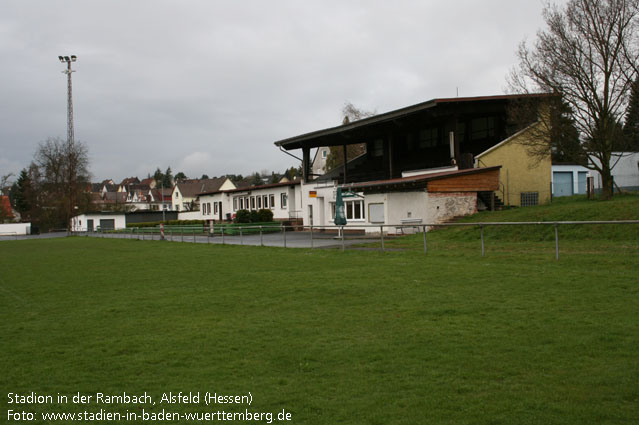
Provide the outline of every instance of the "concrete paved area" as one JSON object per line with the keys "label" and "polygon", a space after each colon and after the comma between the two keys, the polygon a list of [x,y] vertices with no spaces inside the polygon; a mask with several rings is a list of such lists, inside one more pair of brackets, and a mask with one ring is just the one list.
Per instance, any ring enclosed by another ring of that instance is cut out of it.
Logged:
{"label": "concrete paved area", "polygon": [[[164,238],[168,241],[191,243],[201,243],[258,246],[297,248],[342,248],[342,240],[332,235],[318,232],[314,232],[312,238],[310,232],[278,232],[276,233],[265,233],[261,236],[256,234],[241,236],[237,235],[231,236],[227,235],[223,237],[219,235],[208,237],[203,235],[175,234],[166,234]],[[88,235],[92,237],[107,238],[140,239],[138,240],[160,240],[160,236],[157,234],[152,235],[148,234],[101,234],[93,233]],[[369,242],[373,242],[380,239],[372,239],[363,235],[356,236],[352,235],[347,235],[343,242],[344,247]],[[86,236],[84,233],[79,236]]]}
{"label": "concrete paved area", "polygon": [[46,233],[37,235],[0,235],[0,241],[8,241],[36,239],[45,239],[54,238],[67,237],[69,233],[65,232],[54,232],[50,233]]}
{"label": "concrete paved area", "polygon": [[[347,234],[343,241],[334,234],[318,232],[300,231],[289,231],[284,234],[283,232],[258,234],[225,236],[216,235],[208,237],[204,235],[180,234],[165,234],[165,240],[174,242],[258,246],[297,248],[311,248],[336,249],[347,248],[358,244],[380,241],[379,237]],[[120,233],[74,233],[75,236],[86,237],[147,240],[160,241],[160,235]],[[8,241],[65,237],[69,235],[65,232],[57,232],[38,235],[14,236],[0,236],[0,241]],[[390,236],[384,236],[387,241]]]}

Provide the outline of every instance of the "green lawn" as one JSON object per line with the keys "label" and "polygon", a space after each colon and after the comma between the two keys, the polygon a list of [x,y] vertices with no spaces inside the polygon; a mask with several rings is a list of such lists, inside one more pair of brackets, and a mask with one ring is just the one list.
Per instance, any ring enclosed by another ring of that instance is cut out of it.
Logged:
{"label": "green lawn", "polygon": [[[443,240],[441,235],[432,237],[432,248],[426,256],[417,249],[395,252],[284,249],[87,238],[0,242],[0,377],[2,421],[6,421],[7,401],[6,393],[75,394],[148,392],[158,398],[163,392],[194,391],[253,395],[252,411],[291,411],[294,424],[625,424],[639,421],[639,241],[629,238],[622,241],[566,241],[560,262],[554,261],[554,244],[546,241],[524,243],[502,240],[489,248],[482,259],[476,240]],[[100,406],[62,407],[55,405],[24,409],[40,412],[98,410]],[[146,410],[211,411],[211,406],[157,405]],[[132,406],[101,406],[106,409],[125,411]],[[245,406],[225,406],[226,411],[244,411]],[[408,244],[420,242],[417,237],[406,239]]]}

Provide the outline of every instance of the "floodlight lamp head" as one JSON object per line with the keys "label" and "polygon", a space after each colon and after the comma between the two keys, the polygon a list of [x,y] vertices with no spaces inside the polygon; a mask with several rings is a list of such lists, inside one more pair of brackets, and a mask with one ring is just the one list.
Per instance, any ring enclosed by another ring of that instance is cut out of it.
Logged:
{"label": "floodlight lamp head", "polygon": [[58,57],[60,61],[60,62],[64,62],[64,60],[63,56],[58,56]]}
{"label": "floodlight lamp head", "polygon": [[71,61],[74,62],[77,60],[77,56],[73,55],[71,57]]}
{"label": "floodlight lamp head", "polygon": [[65,62],[69,62],[72,60],[68,57],[70,56],[64,56],[64,57]]}

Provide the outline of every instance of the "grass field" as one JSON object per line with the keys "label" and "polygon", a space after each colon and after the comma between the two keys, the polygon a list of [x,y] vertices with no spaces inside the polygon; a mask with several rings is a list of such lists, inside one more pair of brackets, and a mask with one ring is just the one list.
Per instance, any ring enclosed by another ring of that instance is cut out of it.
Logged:
{"label": "grass field", "polygon": [[[622,239],[566,240],[559,263],[554,261],[553,242],[498,239],[482,259],[474,235],[434,232],[427,256],[416,250],[393,252],[283,249],[86,238],[0,242],[0,374],[2,424],[10,407],[5,393],[73,394],[149,392],[159,399],[162,392],[195,391],[253,395],[252,411],[292,412],[292,424],[623,424],[639,422],[639,241],[630,235]],[[32,411],[132,410],[131,405],[75,407],[53,405],[24,408]],[[157,405],[146,410],[209,411],[211,406]],[[419,244],[419,237],[392,241],[399,245]],[[245,406],[221,405],[228,411],[244,411]]]}

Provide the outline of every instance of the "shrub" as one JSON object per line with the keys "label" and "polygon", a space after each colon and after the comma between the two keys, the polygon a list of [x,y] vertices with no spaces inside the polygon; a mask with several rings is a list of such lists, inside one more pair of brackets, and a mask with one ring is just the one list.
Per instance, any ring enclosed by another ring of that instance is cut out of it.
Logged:
{"label": "shrub", "polygon": [[251,210],[250,213],[250,221],[251,223],[255,223],[261,221],[258,212],[255,210]]}
{"label": "shrub", "polygon": [[234,222],[237,223],[250,223],[251,221],[251,213],[247,210],[244,209],[236,211],[236,214]]}
{"label": "shrub", "polygon": [[160,221],[156,221],[158,222],[147,222],[131,223],[127,223],[126,226],[128,228],[135,228],[150,227],[154,227],[159,226],[162,222]]}
{"label": "shrub", "polygon": [[272,222],[273,220],[273,212],[269,209],[260,209],[257,213],[259,217],[259,222]]}

